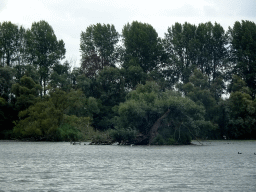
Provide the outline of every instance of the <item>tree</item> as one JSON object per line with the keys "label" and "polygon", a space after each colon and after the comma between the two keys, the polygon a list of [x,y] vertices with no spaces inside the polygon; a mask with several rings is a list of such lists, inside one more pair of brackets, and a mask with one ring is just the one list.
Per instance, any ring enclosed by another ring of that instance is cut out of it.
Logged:
{"label": "tree", "polygon": [[100,110],[97,114],[94,114],[94,124],[97,129],[101,130],[105,130],[111,128],[113,128],[113,124],[110,120],[114,117],[114,113],[112,109],[115,106],[119,105],[119,103],[125,100],[125,97],[126,93],[124,89],[124,79],[120,69],[113,67],[109,67],[102,70],[97,77],[95,85],[96,89],[95,93],[94,91],[95,96],[100,104],[99,106]]}
{"label": "tree", "polygon": [[28,108],[24,110],[19,112],[19,119],[16,123],[14,129],[14,133],[20,138],[32,138],[36,140],[57,140],[61,139],[60,135],[64,128],[67,123],[67,119],[72,118],[74,111],[86,110],[85,102],[85,98],[81,91],[72,91],[68,93],[58,89],[50,91],[49,97],[46,97]]}
{"label": "tree", "polygon": [[196,42],[195,38],[196,34],[196,26],[186,22],[182,26],[180,23],[176,23],[171,27],[168,28],[168,32],[165,35],[164,43],[166,51],[168,55],[168,61],[166,64],[164,73],[167,77],[171,77],[170,81],[172,84],[181,81],[185,83],[189,82],[189,77],[195,68],[196,58],[195,50]]}
{"label": "tree", "polygon": [[210,121],[211,119],[212,121],[215,115],[214,111],[217,104],[213,94],[211,93],[209,84],[208,84],[207,80],[207,76],[202,73],[198,70],[195,70],[189,79],[189,82],[185,84],[183,84],[181,90],[184,91],[185,95],[191,99],[198,104],[203,105],[206,110],[206,114],[205,119]]}
{"label": "tree", "polygon": [[117,61],[118,55],[116,51],[117,44],[119,40],[119,35],[114,26],[115,25],[97,23],[96,25],[91,25],[87,27],[86,31],[81,33],[80,42],[80,49],[82,56],[81,63],[81,67],[84,72],[88,77],[93,78],[98,74],[100,70],[104,69],[105,67],[114,66]]}
{"label": "tree", "polygon": [[17,49],[19,38],[19,30],[17,25],[13,24],[10,22],[2,22],[4,23],[0,24],[0,36],[1,34],[0,43],[0,55],[2,66],[12,66],[13,61],[16,59],[15,56],[16,55],[15,53]]}
{"label": "tree", "polygon": [[233,74],[238,74],[244,80],[251,91],[251,94],[254,99],[256,92],[256,50],[256,25],[254,22],[241,20],[243,21],[241,22],[236,21],[233,27],[234,28],[229,28],[229,32],[231,44],[231,58],[234,65],[233,72]]}
{"label": "tree", "polygon": [[230,138],[239,139],[255,139],[256,127],[255,109],[256,109],[255,101],[253,101],[250,95],[242,92],[233,92],[235,93],[231,93],[230,100],[229,99],[230,105],[230,115],[229,128]]}
{"label": "tree", "polygon": [[17,118],[17,113],[14,109],[11,103],[7,102],[5,99],[0,96],[0,139],[13,139],[13,137],[12,130],[14,125],[13,123]]}
{"label": "tree", "polygon": [[140,66],[143,70],[143,72],[147,73],[152,71],[158,69],[161,59],[163,52],[161,41],[156,31],[150,24],[142,23],[134,20],[131,24],[129,23],[124,26],[122,32],[125,51],[124,52],[124,60],[123,67],[127,69],[132,65],[135,66]]}
{"label": "tree", "polygon": [[14,70],[10,67],[6,66],[7,67],[0,67],[0,96],[4,98],[6,101],[10,102],[12,98],[11,91],[11,87],[14,81],[13,78],[14,74]]}
{"label": "tree", "polygon": [[225,31],[221,25],[216,23],[216,21],[214,25],[210,22],[206,22],[208,23],[203,23],[199,24],[196,31],[197,51],[196,55],[197,59],[197,65],[201,72],[207,75],[209,84],[214,83],[217,78],[221,75],[224,75],[224,69],[226,68],[227,52],[227,35]]}
{"label": "tree", "polygon": [[126,128],[139,131],[138,132],[143,135],[137,139],[137,143],[144,144],[152,144],[157,135],[162,135],[166,140],[172,137],[178,142],[181,141],[181,134],[192,134],[198,136],[211,124],[204,120],[204,108],[191,100],[183,97],[177,93],[169,91],[160,91],[160,87],[154,82],[148,82],[144,85],[139,85],[136,90],[130,92],[127,97],[127,100],[119,105],[118,111],[119,117],[117,117],[115,122],[117,128]]}
{"label": "tree", "polygon": [[123,77],[121,73],[121,70],[117,68],[109,67],[110,68],[105,68],[105,69],[101,71],[96,80],[98,87],[99,95],[100,95],[99,99],[100,99],[103,105],[112,106],[114,106],[118,104],[122,101],[124,101],[125,94],[124,85],[124,81]]}
{"label": "tree", "polygon": [[138,84],[144,84],[146,83],[147,75],[140,66],[134,65],[132,65],[126,69],[124,68],[122,68],[122,72],[125,80],[125,85],[124,85],[127,90],[134,90]]}
{"label": "tree", "polygon": [[160,89],[158,85],[153,82],[148,82],[144,85],[138,85],[138,87],[127,95],[127,99],[124,103],[120,103],[118,111],[120,118],[120,124],[120,128],[129,128],[137,130],[141,133],[145,135],[149,133],[150,129],[153,124],[159,117],[161,112],[162,112],[161,108],[156,106],[156,105],[161,104],[160,100],[165,101],[160,97],[159,93]]}
{"label": "tree", "polygon": [[58,88],[65,91],[69,91],[71,88],[71,69],[70,65],[68,61],[65,61],[63,64],[59,63],[55,63],[53,67],[51,68],[53,69],[51,74],[50,76],[50,80],[49,85],[50,83],[51,88]]}
{"label": "tree", "polygon": [[[27,35],[27,44],[29,56],[29,60],[37,67],[40,78],[39,80],[40,84],[43,88],[44,96],[46,93],[46,86],[48,82],[50,73],[50,70],[55,63],[62,59],[64,59],[65,53],[66,52],[65,47],[63,40],[58,41],[53,29],[46,21],[41,21],[37,22],[34,22],[32,25],[30,30],[28,30]],[[42,96],[42,91],[41,94]]]}
{"label": "tree", "polygon": [[20,79],[20,83],[16,83],[12,85],[11,92],[15,95],[16,99],[15,106],[18,111],[21,111],[26,109],[31,105],[35,104],[38,99],[39,94],[41,90],[41,86],[40,85],[35,83],[31,77],[24,76]]}
{"label": "tree", "polygon": [[182,26],[180,23],[176,23],[171,27],[168,28],[168,33],[165,34],[164,44],[168,55],[168,61],[165,68],[164,72],[171,83],[175,83],[179,81],[179,80],[188,84],[190,75],[192,74],[195,68],[201,69],[199,70],[208,76],[208,80],[209,84],[214,83],[220,81],[217,79],[224,75],[225,70],[222,70],[226,67],[227,53],[227,35],[224,30],[223,27],[216,23],[214,25],[210,22],[204,23],[200,23],[198,26],[192,25],[186,22]]}

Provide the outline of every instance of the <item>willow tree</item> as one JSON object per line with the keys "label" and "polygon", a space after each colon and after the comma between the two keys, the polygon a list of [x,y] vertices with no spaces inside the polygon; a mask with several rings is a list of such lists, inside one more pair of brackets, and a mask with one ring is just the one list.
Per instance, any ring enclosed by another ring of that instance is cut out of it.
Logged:
{"label": "willow tree", "polygon": [[181,140],[182,135],[186,134],[194,136],[203,136],[209,129],[213,127],[209,121],[205,121],[204,116],[205,111],[203,106],[198,105],[188,98],[185,98],[176,92],[169,91],[161,92],[159,86],[154,82],[148,82],[144,85],[140,85],[134,90],[127,95],[127,100],[119,105],[118,110],[119,115],[116,119],[116,127],[136,130],[140,133],[140,137],[138,137],[136,143],[139,144],[152,144],[157,135],[159,134],[167,140],[171,137],[177,141],[183,143],[182,138]]}

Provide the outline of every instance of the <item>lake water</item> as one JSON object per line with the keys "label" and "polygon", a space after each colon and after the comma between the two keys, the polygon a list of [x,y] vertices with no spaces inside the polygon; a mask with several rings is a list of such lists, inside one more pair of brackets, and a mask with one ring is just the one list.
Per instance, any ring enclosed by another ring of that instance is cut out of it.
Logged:
{"label": "lake water", "polygon": [[181,146],[102,146],[83,145],[72,145],[66,142],[0,142],[0,192],[14,191],[25,192],[49,191],[53,192],[66,191],[88,191],[92,192],[103,191],[118,191],[122,192],[127,191],[197,191],[256,191],[256,152],[256,141],[208,141],[203,143],[203,147],[199,145]]}

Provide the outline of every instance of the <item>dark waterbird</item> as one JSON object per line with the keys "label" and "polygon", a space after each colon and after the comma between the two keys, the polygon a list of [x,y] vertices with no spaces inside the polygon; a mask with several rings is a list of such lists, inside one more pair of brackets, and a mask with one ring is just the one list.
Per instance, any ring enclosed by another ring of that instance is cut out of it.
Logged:
{"label": "dark waterbird", "polygon": [[239,152],[238,152],[238,154],[243,154]]}

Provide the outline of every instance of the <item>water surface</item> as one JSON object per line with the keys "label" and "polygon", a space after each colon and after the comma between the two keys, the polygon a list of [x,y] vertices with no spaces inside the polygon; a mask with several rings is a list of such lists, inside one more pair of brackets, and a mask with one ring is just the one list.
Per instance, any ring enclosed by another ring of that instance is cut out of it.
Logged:
{"label": "water surface", "polygon": [[0,192],[5,191],[34,191],[100,191],[210,191],[256,191],[256,152],[256,141],[210,141],[202,143],[204,145],[176,146],[102,146],[83,145],[72,145],[66,142],[0,142]]}

